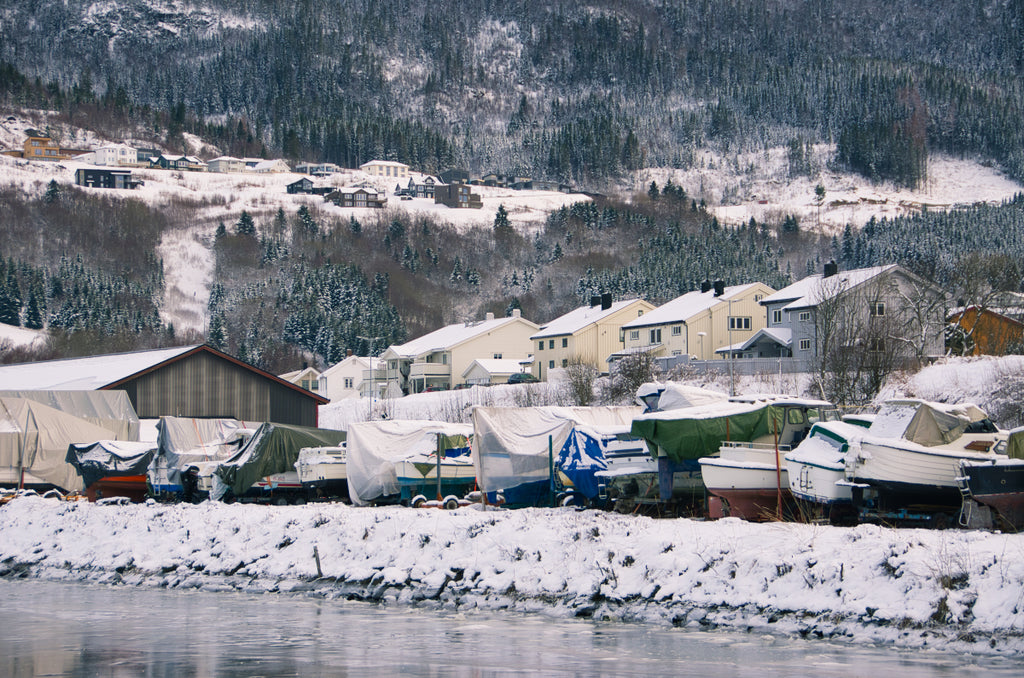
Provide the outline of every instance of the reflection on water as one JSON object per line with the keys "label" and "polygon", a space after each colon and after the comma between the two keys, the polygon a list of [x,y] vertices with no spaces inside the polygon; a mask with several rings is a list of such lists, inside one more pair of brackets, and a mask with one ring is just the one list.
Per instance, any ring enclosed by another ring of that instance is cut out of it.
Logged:
{"label": "reflection on water", "polygon": [[733,676],[884,676],[898,672],[902,678],[946,676],[981,670],[988,676],[1018,676],[1020,664],[1003,658],[970,658],[931,652],[915,652],[729,633],[688,631],[648,625],[549,619],[543,616],[479,614],[466,615],[274,594],[261,595],[91,586],[48,582],[0,580],[3,620],[0,633],[0,675],[15,678],[46,676],[188,677],[311,676],[419,676],[440,677],[526,676],[670,676],[674,675]]}

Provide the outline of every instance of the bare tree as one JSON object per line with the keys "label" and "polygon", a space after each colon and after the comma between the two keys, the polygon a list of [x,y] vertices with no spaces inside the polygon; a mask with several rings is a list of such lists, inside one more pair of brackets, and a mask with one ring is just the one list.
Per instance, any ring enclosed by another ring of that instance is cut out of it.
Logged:
{"label": "bare tree", "polygon": [[568,363],[566,369],[566,385],[570,402],[578,406],[589,406],[594,402],[595,396],[594,389],[596,380],[598,376],[598,370],[581,357],[575,356]]}
{"label": "bare tree", "polygon": [[614,364],[611,375],[611,386],[609,390],[609,396],[615,402],[631,402],[638,388],[645,383],[654,381],[656,372],[654,356],[648,352],[636,352],[623,357]]}

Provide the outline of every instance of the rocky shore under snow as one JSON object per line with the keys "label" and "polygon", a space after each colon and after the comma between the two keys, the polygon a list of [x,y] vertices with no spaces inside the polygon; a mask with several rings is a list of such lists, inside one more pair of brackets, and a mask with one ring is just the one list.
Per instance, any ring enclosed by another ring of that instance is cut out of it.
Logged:
{"label": "rocky shore under snow", "polygon": [[731,519],[716,521],[666,520],[569,509],[482,510],[473,506],[454,511],[400,508],[355,508],[341,504],[274,507],[209,502],[199,505],[100,505],[23,496],[0,508],[0,577],[99,582],[119,585],[298,594],[465,611],[511,609],[551,615],[742,630],[980,653],[1024,654],[1024,535],[952,530],[932,531],[862,525],[852,528],[781,523],[753,524]]}

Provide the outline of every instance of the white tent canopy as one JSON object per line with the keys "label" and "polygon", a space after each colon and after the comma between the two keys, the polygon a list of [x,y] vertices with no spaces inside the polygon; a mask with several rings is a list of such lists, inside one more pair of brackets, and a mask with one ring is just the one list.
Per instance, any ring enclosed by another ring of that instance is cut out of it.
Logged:
{"label": "white tent canopy", "polygon": [[395,466],[396,462],[436,451],[437,434],[452,436],[457,435],[469,437],[473,431],[470,425],[418,420],[386,420],[354,423],[348,427],[346,470],[349,487],[349,494],[354,504],[361,505],[379,497],[400,493]]}
{"label": "white tent canopy", "polygon": [[140,441],[140,421],[125,390],[98,391],[66,390],[0,390],[0,397],[26,398],[32,400],[113,431],[113,439],[123,441]]}
{"label": "white tent canopy", "polygon": [[628,430],[633,418],[641,413],[639,407],[474,407],[472,413],[474,436],[474,461],[480,489],[487,492],[510,488],[549,477],[549,437],[552,450],[557,454],[576,425],[587,426],[599,432]]}

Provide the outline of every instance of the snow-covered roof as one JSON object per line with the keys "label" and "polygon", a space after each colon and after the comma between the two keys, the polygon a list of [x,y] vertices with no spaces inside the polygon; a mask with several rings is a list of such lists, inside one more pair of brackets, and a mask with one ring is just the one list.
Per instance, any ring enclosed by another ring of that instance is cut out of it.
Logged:
{"label": "snow-covered roof", "polygon": [[542,326],[541,331],[533,335],[530,339],[535,339],[565,335],[571,335],[576,333],[590,325],[616,313],[639,301],[639,299],[630,299],[612,303],[608,309],[603,309],[600,305],[579,307],[557,318]]}
{"label": "snow-covered roof", "polygon": [[406,164],[394,161],[372,160],[360,166],[360,168],[371,166],[381,166],[404,167],[409,167]]}
{"label": "snow-covered roof", "polygon": [[0,383],[6,389],[59,390],[96,390],[173,359],[195,349],[197,345],[163,349],[41,362],[14,364],[0,367]]}
{"label": "snow-covered roof", "polygon": [[477,365],[488,374],[493,375],[509,375],[523,371],[519,360],[509,359],[478,358],[474,360],[462,374],[462,377],[467,377]]}
{"label": "snow-covered roof", "polygon": [[308,367],[303,369],[292,371],[284,374],[278,375],[279,378],[294,383],[303,376],[308,375],[314,375],[318,378],[321,374],[319,371],[312,367]]}
{"label": "snow-covered roof", "polygon": [[751,283],[725,287],[722,296],[716,296],[713,289],[706,292],[697,291],[689,292],[666,303],[623,325],[625,329],[665,324],[676,322],[684,322],[722,302],[740,296],[761,283]]}
{"label": "snow-covered roof", "polygon": [[385,361],[379,358],[351,355],[326,369],[321,374],[321,376],[328,377],[333,376],[336,372],[341,371],[354,364],[358,365],[360,369],[377,369],[385,367]]}
{"label": "snow-covered roof", "polygon": [[731,351],[737,351],[744,350],[756,344],[761,338],[766,337],[785,347],[790,347],[792,343],[792,330],[788,328],[762,328],[747,340],[730,346],[722,347],[716,350],[716,353],[727,353]]}
{"label": "snow-covered roof", "polygon": [[431,352],[447,350],[476,337],[498,329],[508,324],[516,322],[522,322],[536,328],[535,324],[518,316],[513,316],[473,322],[455,324],[446,326],[404,344],[390,347],[384,353],[406,358],[414,358]]}
{"label": "snow-covered roof", "polygon": [[821,274],[810,275],[764,298],[759,302],[763,305],[782,302],[790,302],[783,308],[786,310],[813,307],[822,301],[863,283],[887,271],[898,267],[894,264],[839,272],[826,278]]}

